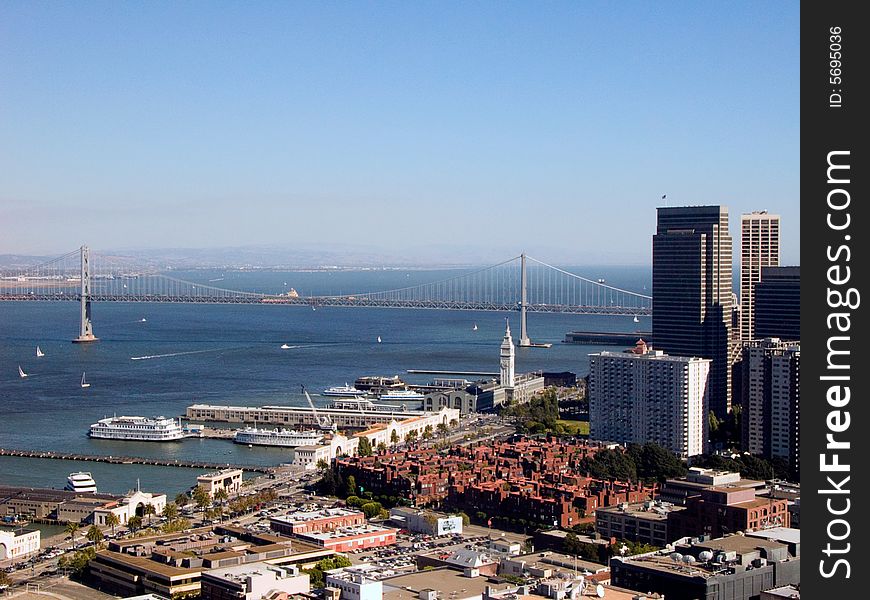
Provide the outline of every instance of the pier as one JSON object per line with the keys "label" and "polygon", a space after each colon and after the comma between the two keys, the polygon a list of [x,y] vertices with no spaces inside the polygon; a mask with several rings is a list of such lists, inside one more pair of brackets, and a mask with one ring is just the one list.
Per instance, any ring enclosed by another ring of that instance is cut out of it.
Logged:
{"label": "pier", "polygon": [[405,372],[412,374],[447,375],[457,375],[481,377],[496,377],[500,374],[496,372],[466,371],[435,370],[416,369],[409,369]]}
{"label": "pier", "polygon": [[272,472],[273,467],[263,466],[244,465],[198,461],[175,460],[122,456],[109,456],[78,454],[33,450],[0,449],[0,456],[52,459],[91,462],[98,462],[114,464],[126,464],[173,467],[200,469],[212,471],[230,468],[266,474]]}

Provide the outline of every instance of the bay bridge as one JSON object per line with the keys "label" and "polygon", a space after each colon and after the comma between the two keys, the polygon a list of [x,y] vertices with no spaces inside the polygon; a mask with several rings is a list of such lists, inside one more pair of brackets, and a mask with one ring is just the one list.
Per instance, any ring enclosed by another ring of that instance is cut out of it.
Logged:
{"label": "bay bridge", "polygon": [[64,255],[29,267],[0,270],[0,301],[74,301],[80,303],[80,334],[73,342],[85,343],[98,340],[93,333],[91,307],[93,302],[237,304],[278,305],[319,307],[324,306],[519,312],[521,317],[520,346],[534,346],[527,334],[527,312],[593,315],[615,315],[642,316],[651,314],[652,297],[578,275],[523,254],[484,268],[463,271],[451,277],[427,283],[396,289],[335,295],[301,295],[293,292],[267,293],[229,289],[180,279],[154,268],[139,268],[131,258],[92,253],[86,245]]}

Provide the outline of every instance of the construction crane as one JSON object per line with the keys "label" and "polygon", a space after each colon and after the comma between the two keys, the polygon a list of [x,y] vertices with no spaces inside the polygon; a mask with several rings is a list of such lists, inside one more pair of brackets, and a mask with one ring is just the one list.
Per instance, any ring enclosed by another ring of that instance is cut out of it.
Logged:
{"label": "construction crane", "polygon": [[337,428],[336,424],[331,421],[328,415],[321,416],[318,412],[313,402],[304,385],[302,385],[302,390],[312,411],[319,428],[322,430],[335,432]]}

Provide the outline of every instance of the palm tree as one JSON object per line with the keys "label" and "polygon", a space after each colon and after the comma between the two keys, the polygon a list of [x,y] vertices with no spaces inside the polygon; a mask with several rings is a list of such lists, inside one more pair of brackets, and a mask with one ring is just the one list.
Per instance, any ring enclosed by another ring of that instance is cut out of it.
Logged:
{"label": "palm tree", "polygon": [[120,520],[118,516],[114,513],[110,513],[106,515],[105,521],[106,525],[111,526],[112,532],[113,537],[115,533],[115,527],[120,524]]}
{"label": "palm tree", "polygon": [[132,531],[136,531],[142,527],[142,518],[139,516],[133,516],[128,520],[127,524],[128,528]]}
{"label": "palm tree", "polygon": [[65,531],[70,537],[72,541],[73,545],[75,545],[75,535],[80,528],[80,526],[77,522],[69,521],[66,526]]}
{"label": "palm tree", "polygon": [[209,506],[211,502],[211,498],[208,492],[201,486],[197,486],[193,491],[193,499],[197,506],[203,513],[203,519],[204,517],[205,509]]}
{"label": "palm tree", "polygon": [[182,507],[189,503],[189,499],[188,495],[182,492],[176,495],[174,502],[178,507]]}
{"label": "palm tree", "polygon": [[214,500],[219,501],[219,511],[220,521],[222,522],[224,507],[224,502],[228,499],[229,495],[225,489],[223,488],[217,490],[214,494]]}
{"label": "palm tree", "polygon": [[179,513],[179,509],[177,505],[173,503],[170,503],[165,506],[162,512],[162,516],[166,518],[168,521],[172,521],[177,517]]}
{"label": "palm tree", "polygon": [[152,504],[148,504],[144,505],[143,509],[143,513],[149,526],[151,523],[151,517],[156,515],[156,507]]}
{"label": "palm tree", "polygon": [[86,538],[94,543],[94,547],[100,541],[104,538],[103,533],[97,525],[92,525],[88,530],[86,534]]}

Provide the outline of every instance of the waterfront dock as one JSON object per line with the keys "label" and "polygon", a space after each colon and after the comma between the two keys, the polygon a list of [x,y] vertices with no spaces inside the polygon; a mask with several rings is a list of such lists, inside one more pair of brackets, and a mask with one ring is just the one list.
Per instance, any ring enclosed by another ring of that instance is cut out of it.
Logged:
{"label": "waterfront dock", "polygon": [[114,464],[126,464],[175,467],[201,469],[212,471],[230,468],[240,469],[245,471],[263,473],[271,473],[274,468],[266,466],[244,465],[212,462],[162,459],[124,456],[111,456],[65,453],[47,451],[7,449],[0,448],[0,456],[65,460],[89,462],[98,462]]}

